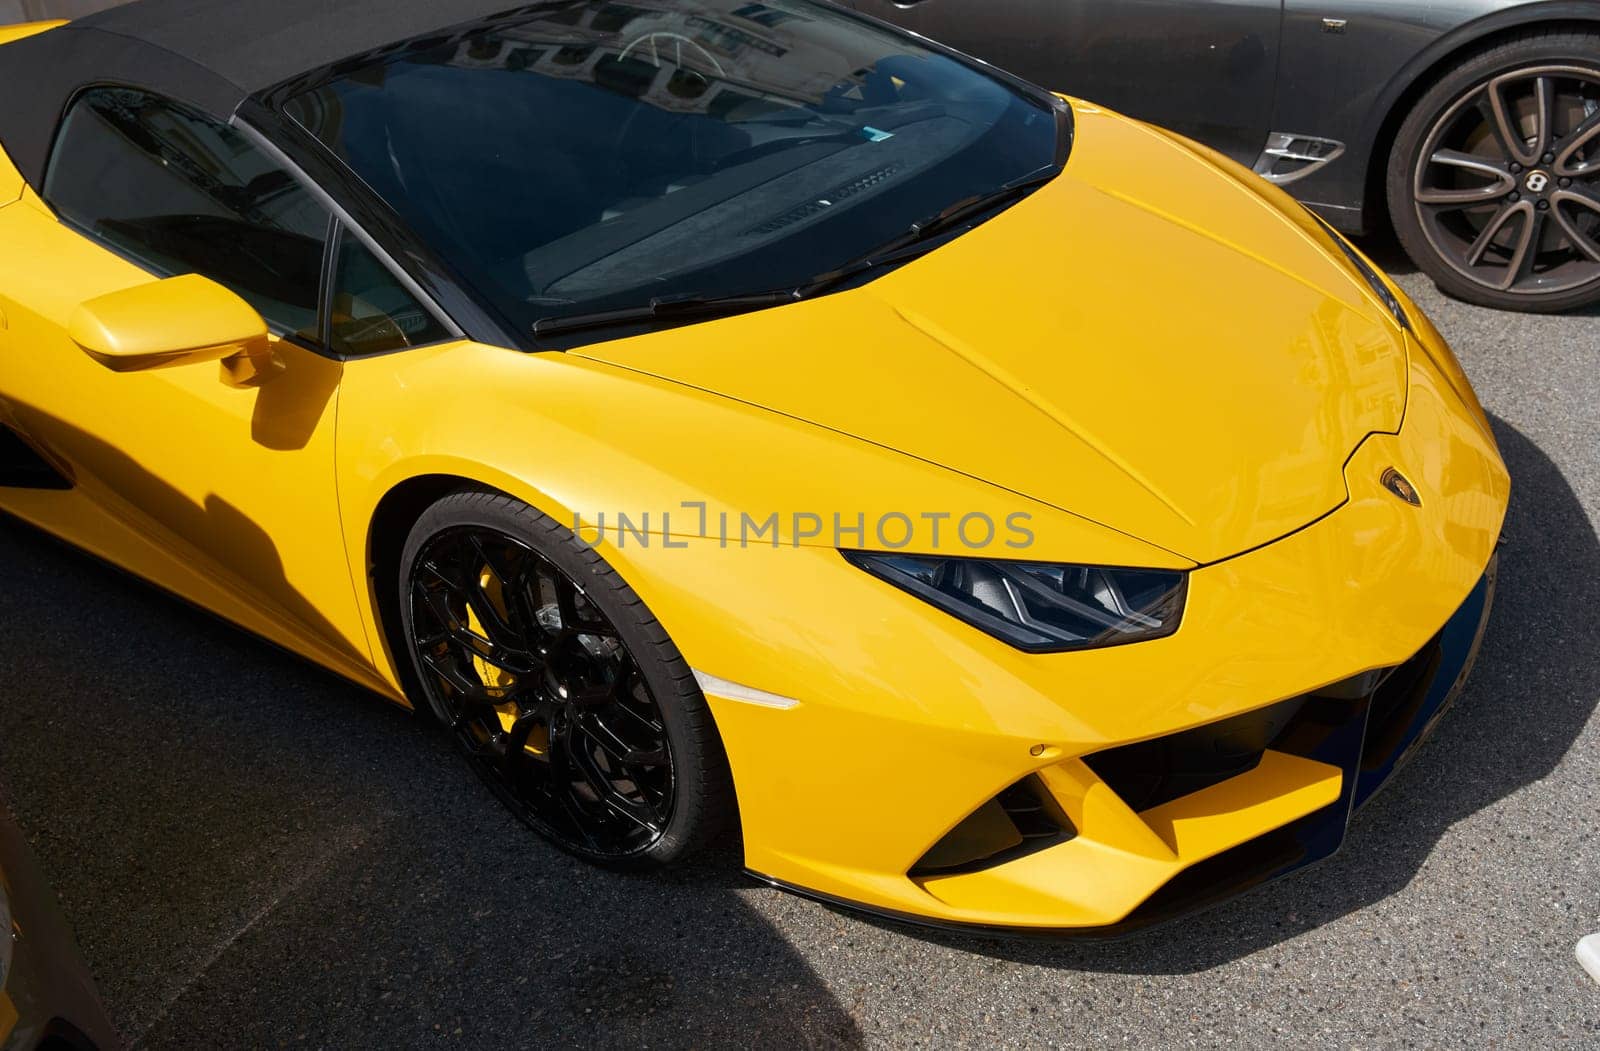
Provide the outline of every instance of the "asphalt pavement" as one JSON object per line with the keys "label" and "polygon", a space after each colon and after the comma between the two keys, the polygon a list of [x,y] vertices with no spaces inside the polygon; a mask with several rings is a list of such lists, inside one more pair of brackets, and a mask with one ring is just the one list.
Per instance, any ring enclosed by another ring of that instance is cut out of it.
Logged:
{"label": "asphalt pavement", "polygon": [[1495,610],[1474,680],[1425,749],[1357,819],[1336,858],[1204,915],[1118,943],[1017,942],[921,933],[865,920],[749,882],[731,845],[669,876],[614,875],[588,868],[544,845],[503,812],[442,743],[385,703],[5,518],[0,518],[0,778],[56,889],[118,1025],[147,1047],[230,1046],[1025,1046],[1600,1047],[1600,989],[1573,957],[1577,942],[1600,925],[1600,310],[1552,319],[1496,313],[1445,300],[1390,248],[1375,249],[1451,339],[1491,413],[1516,482]]}

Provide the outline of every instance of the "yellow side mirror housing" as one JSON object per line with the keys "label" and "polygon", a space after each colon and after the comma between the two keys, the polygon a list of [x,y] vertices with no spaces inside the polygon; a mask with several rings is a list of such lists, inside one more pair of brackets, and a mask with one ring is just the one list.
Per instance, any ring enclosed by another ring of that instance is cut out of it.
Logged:
{"label": "yellow side mirror housing", "polygon": [[257,357],[268,352],[268,328],[259,313],[235,293],[206,278],[192,274],[150,282],[80,303],[69,323],[68,336],[92,358],[114,371],[126,372],[221,360],[239,355]]}

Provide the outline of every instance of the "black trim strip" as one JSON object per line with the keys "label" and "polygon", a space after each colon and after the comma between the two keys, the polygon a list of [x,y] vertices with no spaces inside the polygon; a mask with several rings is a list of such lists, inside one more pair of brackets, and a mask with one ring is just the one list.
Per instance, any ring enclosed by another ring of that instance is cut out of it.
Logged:
{"label": "black trim strip", "polygon": [[298,182],[351,233],[364,243],[405,288],[457,339],[467,334],[433,294],[415,279],[391,252],[372,235],[364,227],[318,179],[262,131],[236,115],[230,125],[242,134]]}
{"label": "black trim strip", "polygon": [[326,147],[287,118],[252,99],[242,104],[232,124],[309,186],[325,206],[330,208],[346,225],[456,337],[513,349],[532,350],[531,333],[525,338],[486,301],[480,297],[422,242],[378,195],[328,151]]}
{"label": "black trim strip", "polygon": [[339,244],[344,228],[338,216],[330,211],[327,231],[325,235],[324,250],[318,298],[318,343],[331,354],[331,313],[333,302],[333,287],[338,260]]}

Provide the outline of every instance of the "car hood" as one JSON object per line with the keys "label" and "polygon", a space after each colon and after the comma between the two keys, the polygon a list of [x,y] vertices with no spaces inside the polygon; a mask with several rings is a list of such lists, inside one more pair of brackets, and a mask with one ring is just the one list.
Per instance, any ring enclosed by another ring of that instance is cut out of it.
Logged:
{"label": "car hood", "polygon": [[[1079,515],[1202,563],[1225,558],[1291,533],[1346,501],[1343,464],[1369,433],[1398,431],[1404,410],[1408,369],[1404,337],[1313,224],[1297,222],[1286,197],[1248,185],[1181,142],[1137,123],[1079,103],[1075,148],[1063,174],[1027,199],[945,246],[861,288],[777,309],[587,347],[576,353],[784,414],[931,462]],[[732,448],[729,455],[747,456],[757,470],[761,450]]]}

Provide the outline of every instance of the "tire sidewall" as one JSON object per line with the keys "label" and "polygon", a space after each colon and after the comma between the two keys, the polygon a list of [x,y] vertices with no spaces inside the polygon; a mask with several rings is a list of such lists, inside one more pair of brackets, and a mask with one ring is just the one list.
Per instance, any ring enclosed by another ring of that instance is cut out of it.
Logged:
{"label": "tire sidewall", "polygon": [[1502,292],[1477,283],[1456,270],[1450,262],[1440,258],[1425,234],[1414,197],[1414,180],[1427,137],[1439,118],[1467,93],[1478,90],[1494,78],[1521,68],[1542,65],[1581,65],[1600,72],[1600,34],[1542,32],[1520,37],[1489,49],[1457,66],[1431,87],[1414,106],[1397,133],[1388,168],[1386,186],[1390,214],[1397,236],[1409,256],[1442,290],[1458,299],[1494,308],[1531,313],[1557,313],[1600,302],[1600,279],[1584,287],[1557,294],[1533,295]]}

